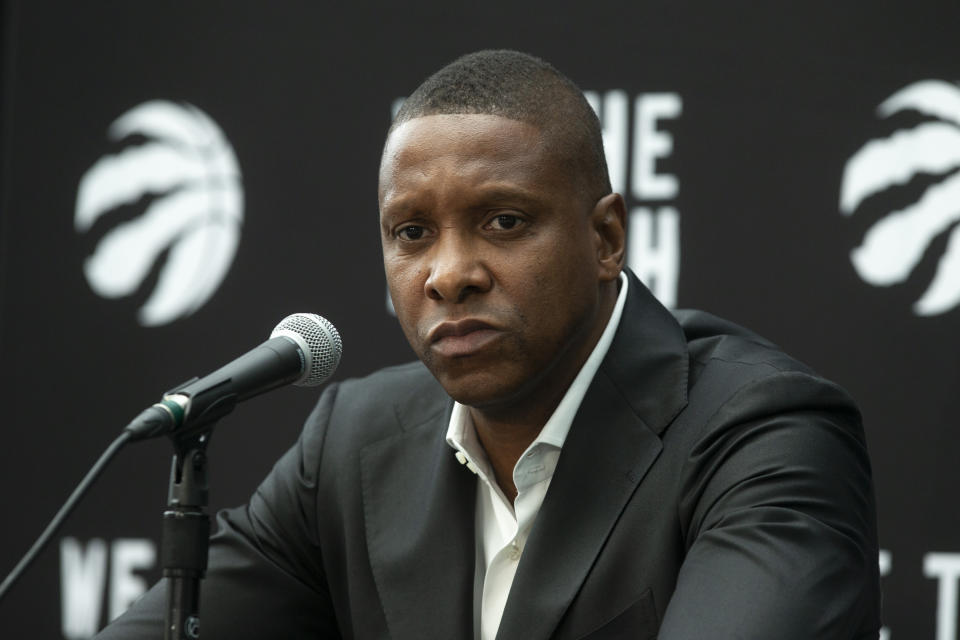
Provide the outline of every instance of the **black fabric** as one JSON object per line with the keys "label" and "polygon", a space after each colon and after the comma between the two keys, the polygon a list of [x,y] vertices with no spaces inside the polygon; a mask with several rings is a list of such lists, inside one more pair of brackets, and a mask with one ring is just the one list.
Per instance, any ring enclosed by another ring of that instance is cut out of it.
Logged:
{"label": "black fabric", "polygon": [[[504,640],[658,637],[665,639],[876,638],[880,624],[875,511],[870,466],[858,411],[846,393],[750,332],[701,312],[668,313],[631,274],[628,302],[611,348],[580,407],[517,571],[497,638]],[[472,637],[475,476],[457,463],[444,438],[452,402],[419,362],[328,387],[306,425],[299,441],[277,465],[247,506],[220,514],[201,604],[203,638],[322,637],[419,639]],[[98,637],[104,639],[162,637],[163,599],[156,589]]]}

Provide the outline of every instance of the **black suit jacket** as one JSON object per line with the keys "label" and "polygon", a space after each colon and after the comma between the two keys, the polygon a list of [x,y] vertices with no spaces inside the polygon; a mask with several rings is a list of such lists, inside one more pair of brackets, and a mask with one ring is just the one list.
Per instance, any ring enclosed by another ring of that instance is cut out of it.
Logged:
{"label": "black suit jacket", "polygon": [[[750,332],[701,312],[668,313],[631,274],[630,290],[617,335],[575,418],[551,484],[520,561],[499,629],[500,640],[636,638],[705,639],[876,638],[880,624],[875,513],[870,467],[858,412],[845,392]],[[297,443],[279,462],[246,507],[220,513],[201,601],[202,638],[318,638],[468,639],[473,637],[476,477],[457,462],[444,437],[453,402],[419,362],[327,387]],[[162,637],[163,583],[102,634],[101,638]]]}

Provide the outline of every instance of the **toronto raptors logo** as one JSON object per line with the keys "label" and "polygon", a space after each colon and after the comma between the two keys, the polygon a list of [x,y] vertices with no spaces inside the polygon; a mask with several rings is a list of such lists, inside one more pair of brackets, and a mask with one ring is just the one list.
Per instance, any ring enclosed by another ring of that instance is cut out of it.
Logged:
{"label": "toronto raptors logo", "polygon": [[855,215],[866,199],[881,193],[900,189],[920,176],[925,189],[918,196],[904,203],[902,198],[867,230],[860,245],[851,251],[851,261],[863,281],[875,286],[891,286],[905,281],[932,248],[931,244],[939,238],[946,237],[946,247],[938,259],[935,276],[912,308],[917,315],[928,316],[944,313],[960,303],[960,208],[960,98],[960,87],[950,82],[927,80],[912,84],[894,93],[878,107],[878,117],[885,119],[902,112],[912,112],[922,117],[918,125],[894,131],[889,137],[870,140],[850,158],[845,167],[841,191],[840,210],[845,216]]}
{"label": "toronto raptors logo", "polygon": [[107,137],[118,143],[142,138],[146,142],[126,144],[120,152],[100,158],[82,177],[78,191],[74,223],[77,233],[90,233],[96,222],[119,207],[145,201],[145,208],[133,219],[109,224],[83,268],[92,290],[105,298],[119,298],[135,294],[158,264],[160,276],[138,314],[140,323],[146,326],[164,325],[194,312],[213,295],[230,268],[239,242],[243,205],[243,196],[238,165],[233,150],[217,124],[193,105],[156,100],[141,104],[119,117],[109,128]]}

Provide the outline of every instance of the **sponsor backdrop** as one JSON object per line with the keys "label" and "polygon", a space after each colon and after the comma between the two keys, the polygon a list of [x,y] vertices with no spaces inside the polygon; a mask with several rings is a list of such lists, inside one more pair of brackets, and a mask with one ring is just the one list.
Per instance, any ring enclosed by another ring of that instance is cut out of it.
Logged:
{"label": "sponsor backdrop", "polygon": [[[548,58],[580,84],[601,116],[614,185],[629,205],[629,262],[666,305],[702,307],[755,329],[851,390],[864,409],[878,492],[886,638],[956,639],[960,559],[958,347],[960,343],[960,61],[960,10],[955,2],[862,2],[839,3],[645,2],[535,7],[490,5],[334,9],[319,3],[3,3],[2,210],[0,217],[0,470],[0,574],[12,568],[94,460],[127,422],[167,389],[192,376],[205,374],[262,341],[283,317],[297,311],[319,312],[339,327],[345,348],[338,379],[412,358],[386,303],[377,228],[376,171],[392,108],[429,73],[461,53],[485,47],[521,48]],[[172,448],[164,439],[129,446],[106,471],[54,541],[0,606],[1,636],[84,638],[123,609],[157,577],[157,547]],[[248,402],[220,423],[210,444],[211,510],[243,502],[297,433],[318,392],[289,386]]]}

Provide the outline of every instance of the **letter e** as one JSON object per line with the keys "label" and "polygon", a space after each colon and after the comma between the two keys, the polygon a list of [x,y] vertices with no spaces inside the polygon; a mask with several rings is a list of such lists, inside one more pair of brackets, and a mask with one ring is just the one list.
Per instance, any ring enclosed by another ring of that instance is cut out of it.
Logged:
{"label": "letter e", "polygon": [[145,580],[136,574],[135,571],[153,568],[156,560],[156,548],[154,542],[148,539],[118,539],[112,543],[111,556],[109,615],[111,621],[124,612],[138,598],[147,590],[148,586]]}
{"label": "letter e", "polygon": [[656,174],[656,159],[669,157],[673,150],[673,137],[668,133],[657,129],[658,120],[677,118],[682,112],[682,102],[680,96],[675,93],[652,93],[638,96],[635,102],[635,106],[632,185],[634,197],[641,201],[658,200],[670,200],[677,196],[679,189],[678,179],[672,174]]}

